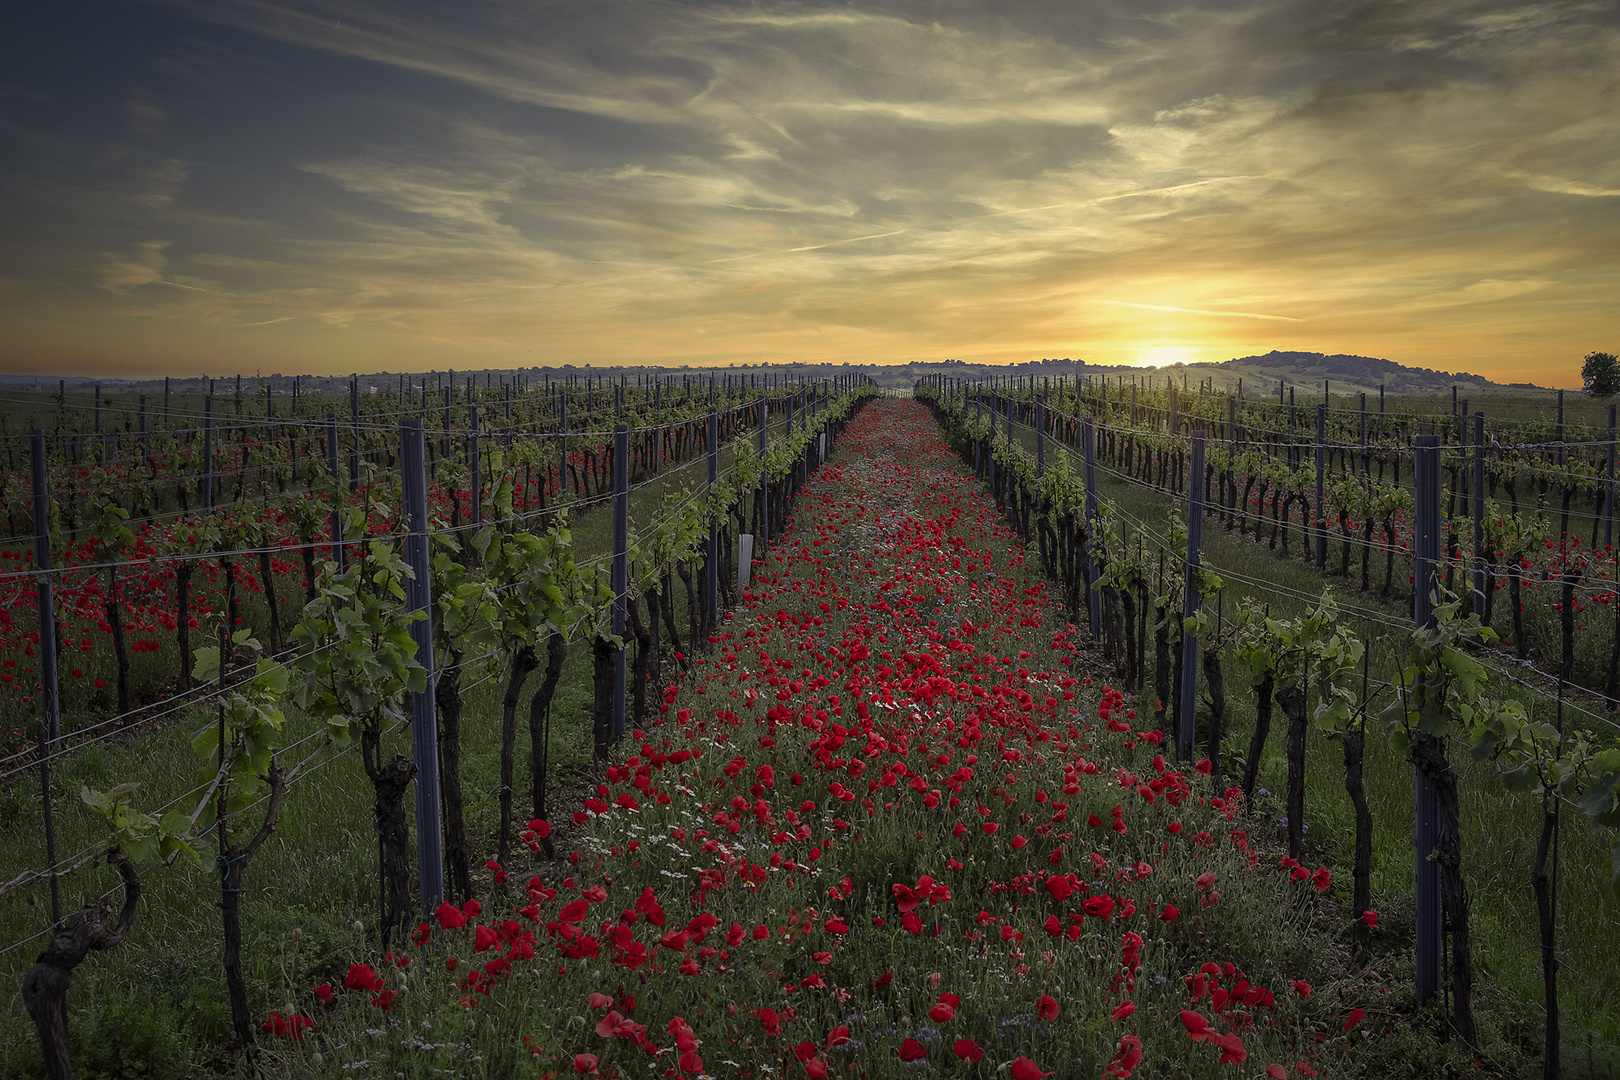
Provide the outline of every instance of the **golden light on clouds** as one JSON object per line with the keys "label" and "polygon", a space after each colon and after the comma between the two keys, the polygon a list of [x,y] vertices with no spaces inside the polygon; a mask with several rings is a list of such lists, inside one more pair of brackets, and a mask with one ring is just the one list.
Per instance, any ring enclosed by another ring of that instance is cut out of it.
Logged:
{"label": "golden light on clouds", "polygon": [[0,88],[8,244],[0,255],[0,368],[23,372],[351,371],[638,363],[1020,361],[1058,355],[1126,365],[1216,360],[1279,348],[1367,354],[1428,367],[1572,386],[1584,351],[1620,348],[1614,301],[1620,281],[1620,15],[1611,4],[1518,3],[932,4],[842,7],[647,3],[452,5],[321,0],[179,0],[105,6],[89,21],[41,11]]}

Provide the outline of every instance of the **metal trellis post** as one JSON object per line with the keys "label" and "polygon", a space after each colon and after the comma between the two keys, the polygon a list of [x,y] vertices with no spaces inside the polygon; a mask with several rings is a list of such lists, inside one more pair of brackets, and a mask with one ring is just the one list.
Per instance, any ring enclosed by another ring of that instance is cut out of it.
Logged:
{"label": "metal trellis post", "polygon": [[[1184,566],[1184,618],[1191,618],[1197,614],[1202,598],[1197,582],[1197,570],[1200,565],[1204,502],[1203,485],[1201,481],[1205,457],[1205,431],[1199,428],[1192,434],[1191,449],[1192,473],[1195,479],[1190,486],[1187,523],[1187,548]],[[1182,640],[1182,657],[1179,724],[1177,734],[1177,755],[1179,760],[1190,761],[1193,753],[1197,695],[1198,637],[1191,633],[1184,633]]]}
{"label": "metal trellis post", "polygon": [[628,576],[629,457],[629,428],[622,423],[615,426],[613,471],[614,493],[614,550],[611,585],[613,591],[612,630],[621,643],[615,648],[612,702],[612,738],[615,743],[623,736],[626,724],[626,651],[622,643],[626,631]]}
{"label": "metal trellis post", "polygon": [[60,733],[60,706],[56,650],[57,634],[54,613],[54,596],[50,541],[45,438],[43,432],[35,429],[30,437],[36,565],[38,569],[37,604],[42,709],[39,742],[42,807],[53,926],[61,921],[58,879],[55,875],[56,861],[49,761]]}
{"label": "metal trellis post", "polygon": [[334,506],[331,512],[331,544],[333,557],[337,570],[341,573],[345,567],[345,554],[343,545],[342,508],[335,500],[340,500],[339,473],[339,454],[338,435],[335,414],[330,414],[326,417],[327,435],[328,465],[332,475]]}
{"label": "metal trellis post", "polygon": [[438,733],[436,720],[431,587],[429,568],[426,461],[423,421],[414,419],[401,420],[401,471],[406,519],[405,555],[414,575],[406,584],[407,608],[422,615],[410,624],[410,634],[417,647],[416,659],[426,670],[426,689],[411,693],[412,756],[416,769],[415,802],[420,905],[424,911],[431,911],[443,900],[443,870],[440,810]]}
{"label": "metal trellis post", "polygon": [[[1442,950],[1442,910],[1439,864],[1430,858],[1435,848],[1438,819],[1438,796],[1420,770],[1414,770],[1416,783],[1415,818],[1416,997],[1420,1006],[1440,990]],[[1430,625],[1433,619],[1431,592],[1434,586],[1440,551],[1440,507],[1441,463],[1440,436],[1417,436],[1415,452],[1414,625],[1421,628]]]}
{"label": "metal trellis post", "polygon": [[1085,479],[1086,551],[1085,558],[1090,632],[1095,639],[1100,633],[1100,595],[1096,585],[1097,572],[1091,552],[1097,526],[1097,512],[1095,476],[1095,423],[1093,418],[1085,417],[1083,424]]}

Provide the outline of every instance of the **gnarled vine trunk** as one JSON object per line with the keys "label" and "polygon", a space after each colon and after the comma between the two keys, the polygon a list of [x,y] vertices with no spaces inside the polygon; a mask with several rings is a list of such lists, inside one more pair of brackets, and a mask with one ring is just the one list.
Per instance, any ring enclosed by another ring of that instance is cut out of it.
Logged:
{"label": "gnarled vine trunk", "polygon": [[459,684],[463,652],[453,646],[447,649],[447,663],[437,672],[434,690],[440,729],[439,750],[441,781],[441,800],[444,817],[445,844],[444,851],[452,893],[462,904],[471,897],[470,859],[465,832],[461,778],[461,722],[463,707]]}
{"label": "gnarled vine trunk", "polygon": [[1256,696],[1256,718],[1242,780],[1245,805],[1251,805],[1256,784],[1258,770],[1271,723],[1274,676],[1269,673],[1254,685]]}
{"label": "gnarled vine trunk", "polygon": [[1307,700],[1304,689],[1290,685],[1278,691],[1276,697],[1285,714],[1288,727],[1287,750],[1288,780],[1287,801],[1287,827],[1290,857],[1296,860],[1303,859],[1305,780],[1305,749],[1307,722],[1306,711]]}
{"label": "gnarled vine trunk", "polygon": [[497,841],[498,861],[504,865],[509,854],[512,831],[512,795],[515,767],[515,716],[523,684],[540,663],[533,646],[524,645],[514,653],[509,669],[506,689],[503,696],[500,761],[499,815],[499,831]]}
{"label": "gnarled vine trunk", "polygon": [[[560,680],[567,654],[567,645],[560,633],[552,632],[546,642],[546,671],[541,683],[532,696],[529,705],[529,727],[531,746],[531,799],[535,818],[545,820],[547,816],[550,705]],[[540,840],[546,857],[554,857],[552,841],[549,836]]]}
{"label": "gnarled vine trunk", "polygon": [[22,980],[22,1000],[38,1031],[48,1076],[53,1080],[74,1080],[75,1073],[71,1061],[66,1004],[74,970],[92,950],[109,950],[117,946],[132,926],[141,896],[141,885],[136,869],[124,853],[116,849],[108,852],[108,859],[123,879],[125,890],[124,902],[116,925],[110,928],[105,923],[111,907],[103,898],[89,903],[67,917],[54,933],[48,945]]}

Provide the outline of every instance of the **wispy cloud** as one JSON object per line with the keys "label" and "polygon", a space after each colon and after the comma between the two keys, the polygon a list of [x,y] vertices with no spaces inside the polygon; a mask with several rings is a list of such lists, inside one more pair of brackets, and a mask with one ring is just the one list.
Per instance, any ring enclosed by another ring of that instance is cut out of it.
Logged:
{"label": "wispy cloud", "polygon": [[1301,318],[1246,312],[1214,310],[1132,302],[1110,299],[1098,299],[1099,303],[1110,304],[1146,310],[1227,318],[1237,318],[1292,322],[1304,322]]}
{"label": "wispy cloud", "polygon": [[101,288],[119,295],[124,295],[141,286],[161,281],[166,263],[165,252],[172,241],[155,240],[138,243],[128,253],[103,252],[104,267],[97,282]]}

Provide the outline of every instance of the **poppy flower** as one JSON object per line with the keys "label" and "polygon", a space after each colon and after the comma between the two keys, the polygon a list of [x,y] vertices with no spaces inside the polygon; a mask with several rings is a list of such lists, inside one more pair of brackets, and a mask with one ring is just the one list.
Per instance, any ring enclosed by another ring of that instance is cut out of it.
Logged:
{"label": "poppy flower", "polygon": [[1165,904],[1158,917],[1160,921],[1169,922],[1175,921],[1179,915],[1179,910],[1173,905],[1169,904]]}
{"label": "poppy flower", "polygon": [[371,966],[364,964],[352,964],[344,981],[344,989],[374,991],[382,988],[382,981],[376,972]]}
{"label": "poppy flower", "polygon": [[826,1043],[828,1048],[832,1049],[850,1042],[851,1037],[848,1025],[838,1025],[831,1029],[827,1036]]}
{"label": "poppy flower", "polygon": [[598,1075],[598,1067],[599,1061],[596,1055],[587,1053],[575,1054],[573,1062],[575,1072],[581,1074]]}
{"label": "poppy flower", "polygon": [[1375,928],[1378,921],[1378,912],[1371,910],[1367,910],[1362,912],[1361,919],[1369,929]]}
{"label": "poppy flower", "polygon": [[333,999],[334,995],[332,988],[329,983],[323,983],[313,988],[316,997],[323,1003],[329,1004]]}
{"label": "poppy flower", "polygon": [[297,1014],[285,1018],[276,1012],[272,1012],[264,1023],[260,1025],[259,1030],[275,1037],[285,1038],[295,1041],[301,1040],[303,1032],[314,1023],[307,1017]]}
{"label": "poppy flower", "polygon": [[1044,1020],[1051,1021],[1056,1020],[1060,1012],[1059,1002],[1044,993],[1038,1000],[1036,1006],[1037,1013]]}
{"label": "poppy flower", "polygon": [[928,1051],[914,1038],[905,1038],[898,1050],[898,1055],[901,1060],[908,1062],[923,1059]]}
{"label": "poppy flower", "polygon": [[972,1040],[963,1038],[955,1041],[953,1051],[958,1058],[971,1062],[978,1062],[983,1058],[984,1052],[980,1046]]}
{"label": "poppy flower", "polygon": [[1111,1018],[1116,1021],[1120,1021],[1127,1018],[1136,1011],[1137,1007],[1134,1002],[1130,1000],[1126,1000],[1112,1010],[1111,1014]]}
{"label": "poppy flower", "polygon": [[1275,1063],[1267,1065],[1266,1075],[1274,1080],[1287,1080],[1287,1071],[1286,1067],[1280,1064]]}
{"label": "poppy flower", "polygon": [[1211,1041],[1221,1049],[1220,1064],[1242,1064],[1248,1056],[1247,1051],[1236,1032],[1231,1032],[1212,1036]]}
{"label": "poppy flower", "polygon": [[695,1050],[699,1044],[693,1030],[681,1016],[675,1016],[670,1021],[667,1029],[669,1033],[675,1037],[677,1049],[685,1051]]}
{"label": "poppy flower", "polygon": [[1042,1071],[1037,1063],[1026,1057],[1020,1056],[1011,1063],[1010,1070],[1013,1080],[1040,1080],[1045,1077],[1054,1075],[1054,1071]]}
{"label": "poppy flower", "polygon": [[1194,1043],[1213,1038],[1214,1033],[1210,1029],[1209,1021],[1199,1012],[1187,1010],[1182,1010],[1180,1016],[1188,1035]]}
{"label": "poppy flower", "polygon": [[1359,1008],[1356,1008],[1351,1010],[1345,1023],[1342,1029],[1343,1032],[1348,1032],[1366,1016],[1365,1011]]}
{"label": "poppy flower", "polygon": [[955,1006],[948,1002],[942,1000],[932,1006],[928,1013],[929,1017],[937,1023],[944,1023],[952,1019],[955,1013]]}

